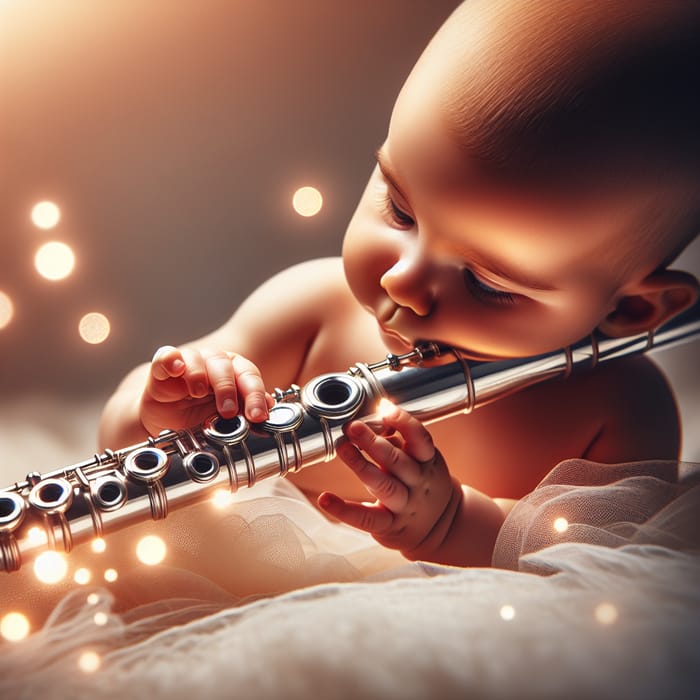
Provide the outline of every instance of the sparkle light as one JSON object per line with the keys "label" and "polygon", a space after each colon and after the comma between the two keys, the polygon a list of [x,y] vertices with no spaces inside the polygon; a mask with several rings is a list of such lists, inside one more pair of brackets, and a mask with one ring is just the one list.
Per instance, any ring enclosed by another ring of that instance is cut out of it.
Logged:
{"label": "sparkle light", "polygon": [[4,292],[0,291],[0,329],[5,328],[12,320],[14,313],[14,306],[10,297]]}
{"label": "sparkle light", "polygon": [[86,600],[89,605],[95,605],[99,602],[100,598],[98,594],[93,592],[94,593],[90,593],[87,597]]}
{"label": "sparkle light", "polygon": [[219,489],[213,494],[212,499],[213,504],[218,508],[222,509],[228,506],[233,502],[233,498],[231,493],[223,489]]}
{"label": "sparkle light", "polygon": [[515,616],[515,610],[513,606],[508,604],[502,606],[499,612],[502,619],[508,621],[512,620]]}
{"label": "sparkle light", "polygon": [[33,208],[31,214],[31,218],[36,227],[43,229],[50,229],[56,226],[60,218],[60,209],[56,204],[50,201],[43,201],[36,204]]}
{"label": "sparkle light", "polygon": [[46,544],[48,540],[46,532],[41,528],[37,526],[32,526],[29,530],[27,534],[28,540],[33,544]]}
{"label": "sparkle light", "polygon": [[65,557],[59,552],[52,550],[41,552],[34,561],[34,571],[36,576],[41,582],[49,584],[57,583],[64,579],[67,573],[68,565]]}
{"label": "sparkle light", "polygon": [[108,620],[108,616],[105,612],[97,611],[93,617],[94,623],[99,626],[103,626],[107,624]]}
{"label": "sparkle light", "polygon": [[567,531],[569,525],[567,519],[563,517],[559,517],[554,520],[553,526],[556,532],[563,533]]}
{"label": "sparkle light", "polygon": [[101,664],[101,657],[95,651],[86,651],[81,654],[78,661],[78,665],[81,670],[86,673],[91,673],[97,671]]}
{"label": "sparkle light", "polygon": [[109,335],[111,328],[110,323],[107,317],[101,313],[97,312],[91,312],[86,314],[80,319],[79,326],[79,333],[81,337],[86,343],[93,344],[99,344],[105,341]]}
{"label": "sparkle light", "polygon": [[106,541],[102,538],[96,538],[92,541],[91,546],[92,550],[96,553],[103,553],[106,549]]}
{"label": "sparkle light", "polygon": [[149,535],[142,538],[137,544],[137,557],[143,563],[149,565],[156,565],[162,562],[166,554],[166,547],[165,543],[160,537],[153,535]]}
{"label": "sparkle light", "polygon": [[607,626],[616,622],[618,617],[618,610],[614,604],[607,602],[603,602],[596,607],[594,612],[595,618],[599,624]]}
{"label": "sparkle light", "polygon": [[72,272],[75,262],[75,257],[72,250],[67,244],[56,241],[51,241],[41,246],[38,250],[35,256],[35,266],[40,275],[49,280],[60,280],[65,278]]}
{"label": "sparkle light", "polygon": [[388,418],[396,413],[397,409],[396,405],[390,400],[384,397],[379,400],[377,407],[377,411],[380,417],[384,418]]}
{"label": "sparkle light", "polygon": [[310,217],[315,215],[322,209],[323,199],[321,194],[316,188],[309,186],[299,188],[294,194],[292,201],[294,210],[300,215],[306,217]]}
{"label": "sparkle light", "polygon": [[118,572],[112,568],[107,568],[104,573],[104,577],[105,581],[109,582],[113,582],[117,580],[118,576]]}
{"label": "sparkle light", "polygon": [[23,640],[28,636],[30,629],[30,625],[26,616],[18,612],[10,612],[3,616],[0,622],[0,635],[8,641],[15,642]]}
{"label": "sparkle light", "polygon": [[86,568],[80,568],[75,571],[74,576],[74,581],[80,585],[85,585],[89,583],[92,577],[91,572]]}

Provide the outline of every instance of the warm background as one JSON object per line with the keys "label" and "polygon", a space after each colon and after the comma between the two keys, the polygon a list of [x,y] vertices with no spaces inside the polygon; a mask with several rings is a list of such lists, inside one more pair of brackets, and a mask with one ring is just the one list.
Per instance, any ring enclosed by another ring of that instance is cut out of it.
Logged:
{"label": "warm background", "polygon": [[[48,451],[61,461],[60,443],[70,444],[78,421],[83,434],[93,435],[99,406],[131,367],[148,358],[163,343],[177,344],[207,332],[225,320],[243,297],[271,273],[309,257],[339,254],[343,231],[373,165],[373,153],[383,140],[391,106],[405,76],[433,32],[457,4],[456,0],[184,0],[0,0],[0,292],[13,303],[14,316],[0,332],[0,460],[16,462],[20,474]],[[59,282],[42,279],[33,265],[38,246],[53,240],[69,244],[76,255],[73,273]],[[102,344],[86,344],[78,334],[78,322],[87,312],[103,312],[111,321],[111,334]],[[313,218],[300,217],[291,206],[292,193],[304,184],[316,186],[324,196],[324,208]],[[57,203],[63,216],[54,228],[42,231],[29,218],[33,205],[44,199]],[[694,352],[686,350],[677,357],[684,385],[693,387],[683,409],[696,414],[697,371],[690,367]],[[54,431],[54,442],[41,447],[27,425]],[[683,261],[697,273],[697,245]]]}

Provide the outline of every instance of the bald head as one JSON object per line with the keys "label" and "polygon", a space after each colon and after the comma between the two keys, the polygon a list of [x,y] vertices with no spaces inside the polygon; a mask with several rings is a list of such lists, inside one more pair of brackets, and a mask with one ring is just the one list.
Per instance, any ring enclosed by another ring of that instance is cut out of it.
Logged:
{"label": "bald head", "polygon": [[[569,0],[468,0],[453,13],[430,43],[408,79],[399,98],[417,104],[416,95],[443,113],[448,127],[468,157],[495,178],[545,190],[589,191],[592,197],[613,190],[638,190],[645,210],[663,211],[657,218],[662,228],[655,255],[660,263],[695,237],[700,218],[700,1],[694,0],[611,0],[588,2]],[[645,237],[654,241],[656,233]]]}
{"label": "bald head", "polygon": [[437,33],[409,79],[432,84],[432,90],[439,91],[446,111],[466,149],[495,168],[535,170],[544,177],[575,160],[579,171],[594,172],[601,163],[615,164],[623,171],[631,167],[697,173],[700,156],[700,87],[697,68],[700,63],[700,3],[694,0],[607,0],[601,3],[566,0],[470,0],[459,7]]}

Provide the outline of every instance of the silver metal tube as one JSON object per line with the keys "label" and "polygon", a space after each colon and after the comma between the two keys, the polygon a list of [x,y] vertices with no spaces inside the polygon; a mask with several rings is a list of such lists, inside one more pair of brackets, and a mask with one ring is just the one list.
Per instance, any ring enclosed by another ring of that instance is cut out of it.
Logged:
{"label": "silver metal tube", "polygon": [[[0,491],[0,570],[14,571],[44,548],[68,551],[76,544],[144,520],[165,518],[169,511],[208,498],[215,489],[225,488],[232,492],[265,479],[333,459],[343,425],[351,419],[378,422],[377,401],[384,396],[427,423],[472,410],[535,384],[604,362],[700,337],[700,303],[653,334],[617,339],[593,336],[572,347],[536,357],[511,359],[492,362],[468,362],[458,349],[427,343],[402,356],[388,355],[386,359],[373,364],[359,363],[345,373],[321,375],[304,386],[275,391],[276,401],[265,424],[249,424],[242,416],[227,420],[216,415],[190,430],[166,431],[146,441],[117,451],[108,450],[88,460],[47,474],[29,473],[25,480]],[[36,527],[44,536],[36,538]]]}

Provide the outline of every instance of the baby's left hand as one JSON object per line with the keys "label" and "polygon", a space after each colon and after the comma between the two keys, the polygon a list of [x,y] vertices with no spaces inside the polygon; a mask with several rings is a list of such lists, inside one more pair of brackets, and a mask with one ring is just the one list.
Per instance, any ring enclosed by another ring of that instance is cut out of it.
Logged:
{"label": "baby's left hand", "polygon": [[400,550],[403,555],[412,560],[432,560],[446,537],[462,500],[462,487],[450,474],[442,456],[435,447],[429,433],[419,421],[404,410],[394,407],[384,419],[384,424],[397,432],[390,437],[380,437],[363,422],[354,421],[345,426],[346,441],[338,443],[337,453],[361,480],[371,495],[377,499],[374,504],[347,501],[329,492],[322,493],[318,500],[319,506],[333,517],[359,529],[369,532],[383,546]]}

